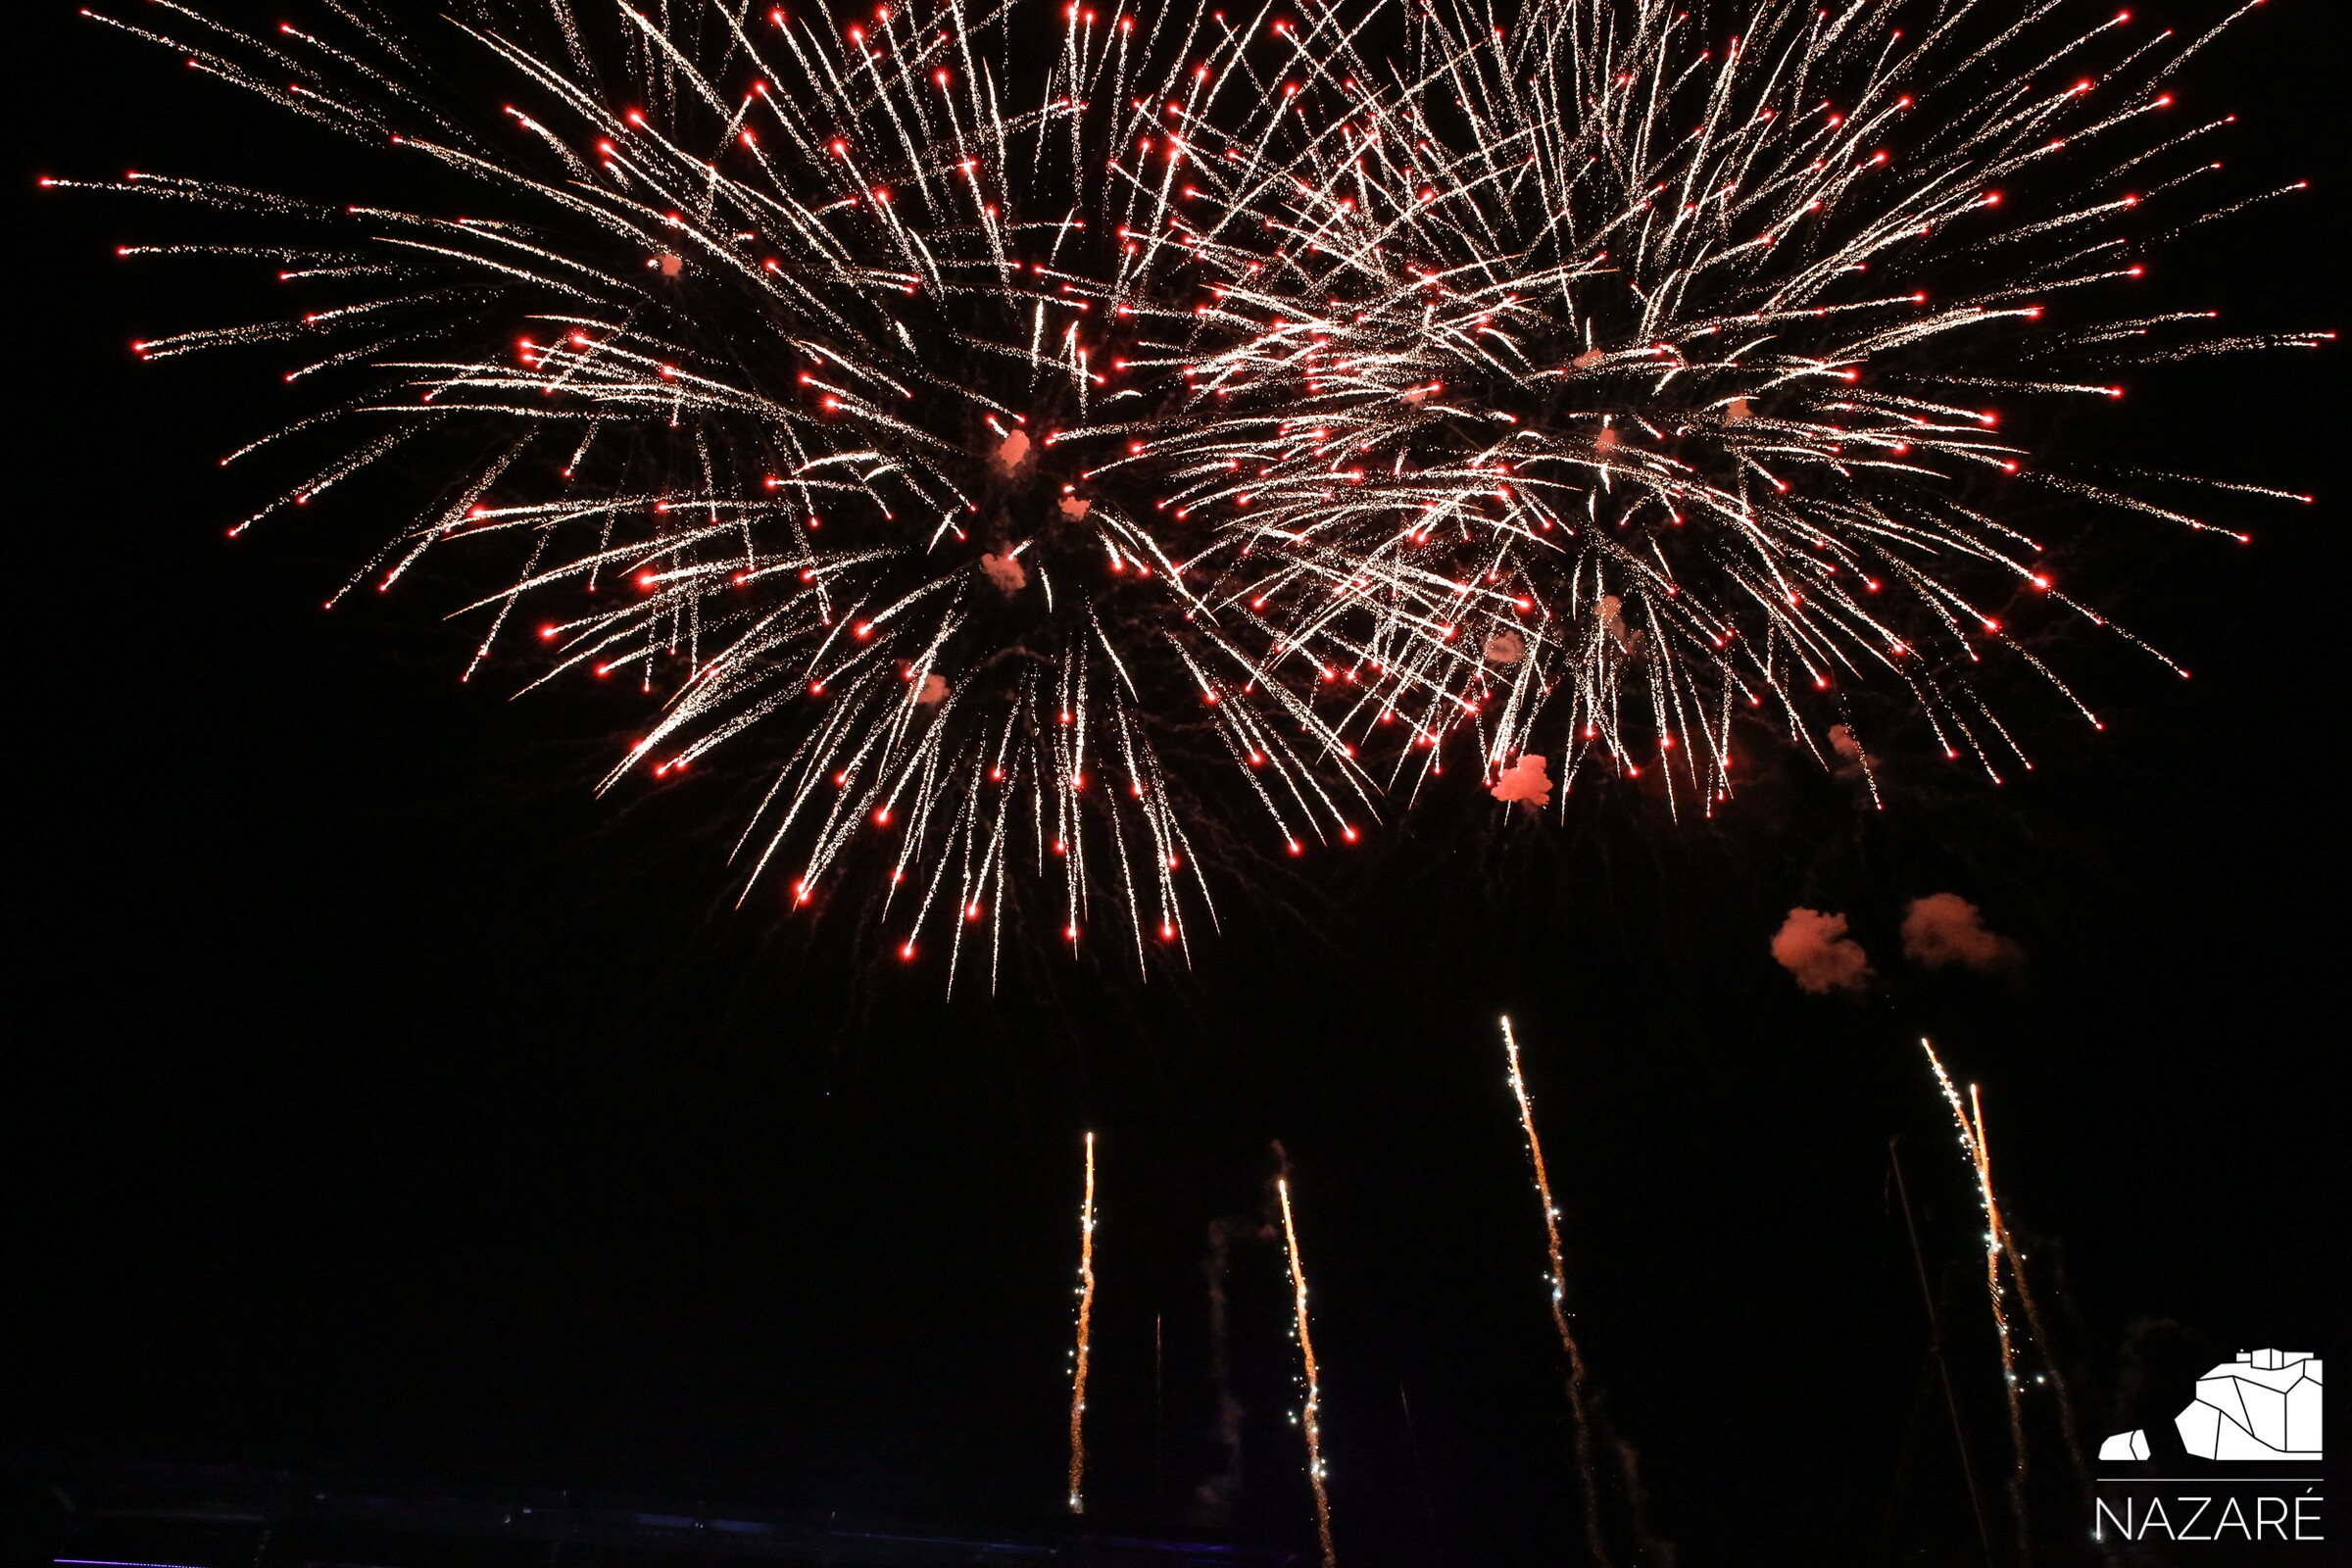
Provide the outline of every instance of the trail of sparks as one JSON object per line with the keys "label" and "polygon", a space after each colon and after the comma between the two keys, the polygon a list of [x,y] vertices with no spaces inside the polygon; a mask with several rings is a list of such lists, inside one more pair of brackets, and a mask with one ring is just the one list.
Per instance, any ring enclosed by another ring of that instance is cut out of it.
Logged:
{"label": "trail of sparks", "polygon": [[1582,1350],[1571,1329],[1565,1305],[1566,1285],[1557,1208],[1549,1186],[1546,1166],[1535,1123],[1532,1102],[1521,1072],[1518,1047],[1510,1020],[1505,1015],[1501,1020],[1508,1071],[1531,1159],[1544,1225],[1551,1289],[1548,1307],[1568,1364],[1567,1392],[1573,1423],[1573,1435],[1583,1495],[1587,1545],[1594,1561],[1605,1566],[1610,1561],[1600,1528],[1598,1490],[1592,1465],[1592,1440],[1586,1398],[1587,1370]]}
{"label": "trail of sparks", "polygon": [[[2054,1346],[2031,1287],[2024,1253],[2017,1250],[2004,1222],[1999,1228],[2002,1248],[2009,1266],[2011,1280],[2025,1314],[2030,1337],[2039,1350],[2056,1402],[2061,1435],[2079,1491],[2089,1507],[2095,1497],[2095,1487],[2069,1384],[2055,1352]],[[1982,1128],[1981,1107],[1977,1118]]]}
{"label": "trail of sparks", "polygon": [[1985,1222],[1985,1278],[1987,1298],[2000,1354],[2008,1422],[2013,1451],[2013,1465],[2006,1485],[2021,1560],[2031,1555],[2024,1499],[2029,1460],[2015,1348],[2005,1304],[2001,1266],[2005,1254],[2014,1257],[1994,1192],[1978,1088],[1972,1083],[1965,1105],[1930,1042],[1923,1037],[1921,1045],[1958,1129],[1962,1152],[1973,1173]]}
{"label": "trail of sparks", "polygon": [[1083,1426],[1091,1346],[1091,1317],[1095,1289],[1093,1253],[1095,1223],[1095,1136],[1091,1131],[1085,1137],[1085,1182],[1080,1220],[1081,1244],[1080,1276],[1072,1399],[1069,1420],[1070,1446],[1068,1507],[1072,1514],[1084,1513],[1083,1485],[1085,1458]]}
{"label": "trail of sparks", "polygon": [[1293,1287],[1296,1333],[1301,1349],[1305,1392],[1301,1420],[1307,1452],[1308,1475],[1313,1494],[1322,1564],[1327,1568],[1336,1564],[1325,1471],[1321,1457],[1319,1372],[1309,1330],[1308,1290],[1294,1224],[1288,1177],[1277,1178],[1287,1255]]}

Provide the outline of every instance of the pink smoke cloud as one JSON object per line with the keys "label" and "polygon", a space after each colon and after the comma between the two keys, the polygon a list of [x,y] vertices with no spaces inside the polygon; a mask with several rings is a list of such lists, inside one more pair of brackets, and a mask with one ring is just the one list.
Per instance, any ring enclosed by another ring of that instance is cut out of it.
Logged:
{"label": "pink smoke cloud", "polygon": [[1862,946],[1847,936],[1847,918],[1841,914],[1794,907],[1770,943],[1773,958],[1790,973],[1802,991],[1818,996],[1839,991],[1862,992],[1874,973]]}
{"label": "pink smoke cloud", "polygon": [[1510,766],[1502,770],[1490,785],[1490,792],[1496,800],[1506,804],[1523,803],[1539,808],[1548,804],[1553,784],[1547,776],[1547,759],[1542,755],[1524,754]]}
{"label": "pink smoke cloud", "polygon": [[1031,438],[1022,430],[1015,429],[1004,437],[994,454],[992,460],[1001,472],[1008,476],[1018,469],[1029,457],[1032,446]]}
{"label": "pink smoke cloud", "polygon": [[980,565],[983,572],[994,585],[1007,595],[1017,594],[1025,587],[1027,578],[1025,569],[1016,557],[1010,554],[999,555],[991,553],[981,555]]}
{"label": "pink smoke cloud", "polygon": [[940,674],[926,673],[915,695],[915,702],[925,706],[934,706],[944,702],[949,692],[948,684]]}
{"label": "pink smoke cloud", "polygon": [[1604,595],[1597,601],[1596,612],[1602,631],[1614,640],[1622,652],[1630,656],[1638,652],[1645,639],[1645,632],[1630,628],[1622,616],[1622,601],[1616,595]]}
{"label": "pink smoke cloud", "polygon": [[2023,959],[2023,952],[2013,941],[1985,929],[1978,906],[1949,892],[1934,894],[1911,902],[1900,928],[1905,956],[1931,969],[1958,965],[1982,972],[2012,966]]}

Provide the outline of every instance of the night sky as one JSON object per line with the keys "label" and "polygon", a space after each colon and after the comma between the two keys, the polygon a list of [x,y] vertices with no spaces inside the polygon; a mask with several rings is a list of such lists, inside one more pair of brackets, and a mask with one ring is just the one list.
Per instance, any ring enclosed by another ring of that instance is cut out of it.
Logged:
{"label": "night sky", "polygon": [[[2194,670],[2191,682],[2088,641],[2063,652],[2108,722],[2094,737],[2028,688],[2008,706],[2040,767],[2000,787],[1918,751],[1889,764],[1885,811],[1752,738],[1750,784],[1714,822],[1671,822],[1654,795],[1581,785],[1565,821],[1503,821],[1470,779],[1361,848],[1222,898],[1229,928],[1182,974],[1052,955],[1009,965],[1002,992],[944,1001],[938,964],[900,965],[851,922],[796,923],[766,895],[738,909],[726,854],[757,777],[725,768],[592,795],[637,705],[569,688],[513,703],[519,661],[457,680],[475,633],[440,619],[466,588],[445,568],[319,612],[387,526],[355,502],[225,542],[248,498],[214,462],[295,406],[269,356],[138,366],[129,340],[235,315],[259,296],[228,268],[125,267],[111,247],[171,230],[166,213],[34,191],[36,173],[331,172],[272,143],[278,125],[48,1],[17,17],[15,555],[17,1017],[3,1129],[8,1246],[0,1442],[18,1472],[102,1459],[213,1460],[864,1511],[948,1524],[1052,1524],[1061,1499],[1082,1132],[1098,1133],[1102,1178],[1089,1517],[1136,1531],[1197,1526],[1196,1489],[1216,1469],[1203,1258],[1219,1226],[1231,1241],[1234,1392],[1247,1408],[1238,1536],[1311,1548],[1281,1250],[1258,1238],[1282,1146],[1310,1279],[1340,1556],[1352,1564],[1572,1561],[1577,1502],[1537,1207],[1494,1020],[1517,1022],[1564,1217],[1572,1306],[1610,1425],[1639,1449],[1652,1525],[1694,1564],[1965,1552],[1971,1533],[1943,1407],[1919,1400],[1927,1328],[1886,1154],[1899,1135],[1931,1272],[1952,1265],[1952,1360],[1981,1470],[2007,1462],[1969,1188],[1917,1037],[1983,1088],[1998,1175],[2090,1434],[2167,1424],[2194,1371],[2252,1345],[2328,1350],[2340,1313],[2342,1093],[2343,350],[2133,373],[2131,397],[2067,428],[2084,448],[2320,494],[2321,505],[2231,504],[2251,549],[2105,517],[2058,559],[2073,582]],[[2260,12],[2187,74],[2197,106],[2240,115],[2222,155],[2244,192],[2307,176],[2316,186],[2164,251],[2152,298],[2259,330],[2344,324],[2343,110],[2330,6],[2295,0]],[[2029,956],[2011,975],[1927,975],[1898,959],[1904,904],[1951,890]],[[1797,904],[1846,912],[1882,974],[1867,1000],[1800,996],[1766,948]],[[2085,1513],[2037,1404],[2037,1531],[2071,1544]],[[2190,25],[2214,8],[2170,0],[2141,16]],[[1154,1319],[1164,1331],[1164,1425],[1154,1428]]]}

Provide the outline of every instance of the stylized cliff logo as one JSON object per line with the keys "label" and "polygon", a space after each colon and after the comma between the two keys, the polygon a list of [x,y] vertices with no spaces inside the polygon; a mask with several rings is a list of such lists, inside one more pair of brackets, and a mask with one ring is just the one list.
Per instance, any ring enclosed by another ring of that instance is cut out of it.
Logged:
{"label": "stylized cliff logo", "polygon": [[[2323,1362],[2311,1353],[2264,1348],[2239,1352],[2232,1361],[2215,1367],[2197,1380],[2194,1399],[2174,1420],[2189,1454],[2211,1460],[2318,1460],[2322,1458]],[[2145,1460],[2151,1453],[2143,1429],[2107,1437],[2099,1450],[2100,1460]]]}

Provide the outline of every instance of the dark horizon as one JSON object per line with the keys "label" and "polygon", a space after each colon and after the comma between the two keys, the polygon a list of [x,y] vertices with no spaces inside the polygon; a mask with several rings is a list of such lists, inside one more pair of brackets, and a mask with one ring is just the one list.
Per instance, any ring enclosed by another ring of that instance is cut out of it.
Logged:
{"label": "dark horizon", "polygon": [[[2072,428],[2086,447],[2318,495],[2316,507],[2232,500],[2251,547],[2103,519],[2078,561],[2094,598],[2195,672],[2075,647],[2107,725],[2094,736],[2033,691],[2014,704],[2039,766],[2005,783],[1906,759],[1889,766],[1884,811],[1810,765],[1764,764],[1714,820],[1676,822],[1642,790],[1580,787],[1567,825],[1496,817],[1468,785],[1251,897],[1232,888],[1192,970],[1134,976],[1115,956],[1024,955],[995,998],[892,958],[849,920],[812,924],[740,889],[726,863],[749,772],[592,791],[639,707],[568,689],[512,702],[519,661],[458,681],[472,643],[439,572],[319,612],[381,534],[363,505],[225,542],[239,497],[216,459],[276,416],[269,362],[136,364],[127,343],[250,306],[234,279],[114,259],[167,216],[35,190],[36,175],[233,168],[268,122],[53,4],[20,24],[35,100],[16,130],[24,343],[15,469],[28,485],[22,849],[28,1014],[8,1119],[11,1333],[0,1449],[19,1505],[51,1476],[135,1460],[676,1498],[1045,1532],[1061,1528],[1082,1134],[1101,1156],[1088,1525],[1313,1550],[1281,1249],[1258,1236],[1279,1148],[1293,1167],[1344,1562],[1527,1564],[1573,1557],[1582,1528],[1539,1215],[1495,1020],[1517,1025],[1563,1222],[1574,1318],[1608,1425],[1638,1451],[1651,1525],[1690,1563],[1980,1561],[1887,1156],[1898,1138],[1976,1466],[2000,1545],[2007,1445],[1972,1191],[1918,1039],[1983,1091],[1996,1173],[2088,1439],[2169,1422],[2196,1371],[2257,1345],[2327,1351],[2339,1242],[2340,834],[2341,344],[2140,372],[2115,413]],[[2161,251],[2158,299],[2266,330],[2342,325],[2344,118],[2325,7],[2266,6],[2191,66],[2184,90],[2239,120],[2224,153],[2236,190],[2314,184]],[[1858,999],[1801,996],[1766,947],[1795,906],[1846,912],[1881,980]],[[1947,890],[2025,951],[2009,974],[1928,973],[1899,957],[1906,902]],[[1225,1522],[1197,1501],[1219,1465],[1203,1258],[1228,1241],[1243,1485]],[[2087,1518],[2044,1394],[2034,1395],[2034,1527],[2053,1562],[2080,1548]],[[2181,1],[2138,11],[2152,27],[2213,11]]]}

